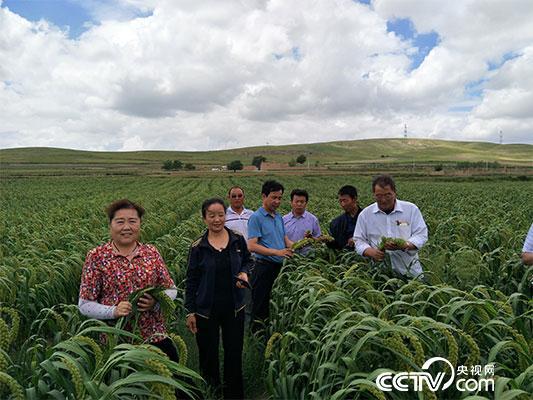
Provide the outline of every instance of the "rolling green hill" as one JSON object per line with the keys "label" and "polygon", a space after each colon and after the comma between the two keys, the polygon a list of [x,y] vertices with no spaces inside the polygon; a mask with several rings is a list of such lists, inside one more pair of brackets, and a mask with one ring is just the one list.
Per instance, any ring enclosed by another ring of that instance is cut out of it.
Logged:
{"label": "rolling green hill", "polygon": [[143,172],[160,170],[163,160],[180,160],[184,163],[192,163],[201,169],[209,169],[213,167],[224,165],[233,160],[241,160],[245,166],[250,164],[253,157],[259,155],[265,156],[268,162],[284,165],[301,154],[306,154],[313,165],[328,166],[345,166],[376,163],[404,164],[411,163],[441,163],[466,161],[475,162],[497,162],[503,165],[533,167],[533,145],[525,144],[500,144],[481,142],[466,142],[420,139],[369,139],[362,140],[276,146],[267,146],[243,148],[229,150],[193,152],[173,151],[103,152],[86,151],[52,148],[21,148],[0,150],[0,167],[4,170],[56,169],[60,170],[68,168],[74,171],[80,168],[96,171],[115,168],[144,170]]}

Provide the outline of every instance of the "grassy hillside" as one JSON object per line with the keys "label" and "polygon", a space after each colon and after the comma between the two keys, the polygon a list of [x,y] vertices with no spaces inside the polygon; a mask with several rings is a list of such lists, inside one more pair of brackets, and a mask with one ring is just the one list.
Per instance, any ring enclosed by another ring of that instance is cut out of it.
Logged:
{"label": "grassy hillside", "polygon": [[235,159],[240,159],[247,165],[255,155],[264,155],[269,161],[285,163],[303,153],[310,153],[311,160],[323,163],[364,162],[461,161],[496,161],[506,164],[531,164],[533,160],[533,145],[521,144],[498,145],[493,143],[414,139],[371,139],[365,140],[330,142],[324,143],[252,147],[228,150],[196,152],[166,151],[110,152],[96,152],[51,148],[21,148],[0,150],[0,164],[146,164],[159,163],[167,159],[176,159],[201,165],[223,164]]}

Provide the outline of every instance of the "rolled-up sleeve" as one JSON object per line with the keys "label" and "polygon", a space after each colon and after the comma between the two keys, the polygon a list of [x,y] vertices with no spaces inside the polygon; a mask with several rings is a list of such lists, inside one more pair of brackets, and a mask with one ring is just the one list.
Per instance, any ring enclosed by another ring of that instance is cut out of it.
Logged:
{"label": "rolled-up sleeve", "polygon": [[408,241],[410,242],[419,249],[422,248],[428,239],[428,231],[427,226],[420,211],[415,205],[412,212],[411,221],[412,232]]}
{"label": "rolled-up sleeve", "polygon": [[369,243],[367,224],[366,215],[362,212],[358,217],[353,237],[355,245],[355,250],[359,255],[363,256],[365,250],[371,247]]}

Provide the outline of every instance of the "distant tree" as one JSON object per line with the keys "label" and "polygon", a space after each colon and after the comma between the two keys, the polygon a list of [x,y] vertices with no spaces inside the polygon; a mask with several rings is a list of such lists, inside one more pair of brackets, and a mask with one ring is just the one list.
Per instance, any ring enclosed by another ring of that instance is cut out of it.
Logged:
{"label": "distant tree", "polygon": [[434,166],[434,170],[438,172],[438,171],[442,171],[443,170],[443,166],[442,164],[438,164]]}
{"label": "distant tree", "polygon": [[304,154],[299,155],[296,159],[296,162],[299,164],[304,164],[306,162],[307,158]]}
{"label": "distant tree", "polygon": [[178,170],[182,169],[183,165],[183,163],[179,160],[174,160],[172,164],[172,169],[174,170]]}
{"label": "distant tree", "polygon": [[261,170],[261,165],[265,160],[266,162],[266,157],[262,156],[255,156],[252,161],[252,165],[257,166],[255,167],[259,170]]}
{"label": "distant tree", "polygon": [[170,160],[165,160],[163,164],[162,169],[167,170],[171,170],[173,165],[173,162]]}
{"label": "distant tree", "polygon": [[233,170],[233,172],[236,172],[236,170],[243,170],[243,166],[244,167],[241,161],[239,160],[235,160],[228,163],[227,167],[229,170]]}
{"label": "distant tree", "polygon": [[195,165],[194,165],[191,163],[186,163],[184,167],[185,170],[194,170],[196,169]]}
{"label": "distant tree", "polygon": [[289,167],[295,167],[297,163],[296,160],[292,159],[288,162]]}

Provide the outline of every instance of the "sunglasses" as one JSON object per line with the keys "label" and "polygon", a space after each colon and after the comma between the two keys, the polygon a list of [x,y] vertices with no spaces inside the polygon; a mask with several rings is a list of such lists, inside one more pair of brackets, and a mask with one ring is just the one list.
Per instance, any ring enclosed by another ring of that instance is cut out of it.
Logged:
{"label": "sunglasses", "polygon": [[232,198],[242,198],[243,196],[243,194],[235,194],[230,196]]}

